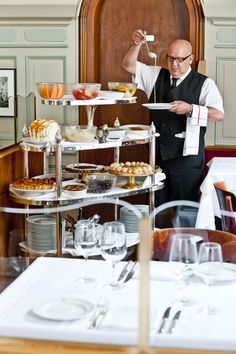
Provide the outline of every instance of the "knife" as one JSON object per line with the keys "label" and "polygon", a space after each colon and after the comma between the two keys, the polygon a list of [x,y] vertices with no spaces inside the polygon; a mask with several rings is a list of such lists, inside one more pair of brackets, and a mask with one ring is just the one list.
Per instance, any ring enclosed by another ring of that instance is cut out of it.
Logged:
{"label": "knife", "polygon": [[177,311],[173,318],[169,328],[168,331],[168,333],[173,333],[175,327],[177,322],[179,319],[181,312],[181,310]]}
{"label": "knife", "polygon": [[138,263],[139,262],[135,261],[126,274],[122,280],[123,284],[124,283],[130,280],[133,276],[136,270],[136,267]]}
{"label": "knife", "polygon": [[171,307],[168,307],[165,311],[162,317],[162,320],[158,330],[157,329],[157,333],[161,333],[163,332],[168,318],[170,313]]}
{"label": "knife", "polygon": [[118,277],[117,282],[120,282],[125,276],[128,272],[129,267],[131,263],[133,263],[132,261],[128,261],[122,270]]}

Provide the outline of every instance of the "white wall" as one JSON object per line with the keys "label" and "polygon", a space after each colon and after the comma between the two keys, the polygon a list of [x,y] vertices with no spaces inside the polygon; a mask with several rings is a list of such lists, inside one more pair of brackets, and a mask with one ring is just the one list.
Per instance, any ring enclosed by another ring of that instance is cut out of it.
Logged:
{"label": "white wall", "polygon": [[216,81],[217,85],[220,90],[223,97],[225,113],[225,121],[218,123],[210,123],[208,127],[207,138],[207,145],[236,145],[236,130],[235,107],[236,77],[236,0],[202,0],[203,9],[205,17],[205,49],[206,71],[206,75],[212,78]]}
{"label": "white wall", "polygon": [[[78,74],[77,70],[78,64],[78,19],[77,14],[80,1],[76,0],[1,0],[0,5],[0,68],[16,68],[17,95],[21,96],[18,100],[17,129],[17,139],[21,140],[21,131],[24,124],[28,125],[34,118],[34,113],[33,100],[30,98],[26,98],[32,91],[36,97],[36,118],[46,117],[54,119],[61,123],[66,122],[73,122],[77,121],[77,112],[76,108],[50,107],[42,105],[36,87],[36,83],[44,81],[53,82],[74,82],[78,81]],[[14,142],[14,119],[0,117],[1,121],[0,140],[0,148]]]}
{"label": "white wall", "polygon": [[[66,108],[60,107],[46,107],[41,104],[36,89],[36,82],[43,81],[55,81],[74,82],[78,80],[78,15],[82,0],[0,0],[0,68],[16,68],[17,84],[17,93],[24,97],[32,91],[36,96],[36,118],[47,117],[55,119],[61,122],[77,122],[77,109],[70,107]],[[236,145],[236,121],[234,117],[234,94],[236,87],[236,0],[201,0],[205,17],[205,48],[206,74],[215,80],[223,96],[225,111],[225,119],[223,123],[209,123],[206,142],[209,145]],[[24,123],[28,124],[33,118],[32,102],[30,98],[26,100],[21,99],[17,120],[17,127],[18,141],[21,137],[21,130]],[[0,142],[0,148],[6,144],[10,144],[14,141],[13,131],[14,123],[12,118],[1,118]]]}

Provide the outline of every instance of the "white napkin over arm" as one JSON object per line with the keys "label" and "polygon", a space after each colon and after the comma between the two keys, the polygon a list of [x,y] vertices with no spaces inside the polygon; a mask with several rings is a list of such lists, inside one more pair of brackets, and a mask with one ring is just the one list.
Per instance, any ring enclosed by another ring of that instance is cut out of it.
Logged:
{"label": "white napkin over arm", "polygon": [[186,127],[186,133],[183,151],[183,156],[192,155],[197,155],[199,150],[199,141],[200,127],[206,127],[207,125],[207,121],[208,111],[207,107],[198,105],[192,105],[193,107],[192,116],[187,118]]}

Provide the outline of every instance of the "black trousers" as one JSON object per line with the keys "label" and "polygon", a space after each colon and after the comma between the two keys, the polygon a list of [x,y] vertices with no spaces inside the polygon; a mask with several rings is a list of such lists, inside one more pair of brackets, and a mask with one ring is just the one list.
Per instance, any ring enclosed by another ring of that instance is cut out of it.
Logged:
{"label": "black trousers", "polygon": [[182,200],[199,201],[199,188],[204,178],[204,171],[205,157],[204,150],[197,155],[193,155],[180,157],[164,161],[160,159],[156,162],[162,169],[165,174],[166,174],[165,187],[161,190],[156,193],[155,203],[157,207],[158,206],[164,203],[175,200]]}

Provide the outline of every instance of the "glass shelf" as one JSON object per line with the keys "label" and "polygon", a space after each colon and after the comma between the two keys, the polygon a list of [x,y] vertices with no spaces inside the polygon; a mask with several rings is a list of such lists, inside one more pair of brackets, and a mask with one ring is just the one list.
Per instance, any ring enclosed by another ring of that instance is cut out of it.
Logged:
{"label": "glass shelf", "polygon": [[[149,143],[151,138],[150,135],[146,137],[137,138],[133,139],[134,138],[127,138],[108,141],[104,143],[100,143],[97,141],[90,143],[77,143],[65,141],[61,141],[60,145],[63,152],[72,151],[90,150],[112,148],[126,146],[131,146]],[[55,146],[51,143],[47,143],[37,144],[25,142],[24,141],[20,143],[20,147],[22,150],[36,152],[52,152],[55,150]]]}
{"label": "glass shelf", "polygon": [[87,124],[89,125],[93,125],[94,119],[95,109],[96,111],[97,106],[105,105],[126,104],[131,104],[136,103],[136,97],[117,99],[113,99],[103,98],[88,100],[77,100],[73,98],[73,96],[65,96],[61,99],[55,100],[42,99],[41,102],[42,104],[54,106],[62,105],[65,106],[85,106],[87,114]]}
{"label": "glass shelf", "polygon": [[163,188],[163,182],[159,182],[155,185],[151,185],[134,189],[125,189],[117,187],[110,191],[106,193],[89,193],[85,196],[80,198],[71,198],[70,196],[66,197],[57,198],[55,195],[55,198],[47,198],[46,196],[42,196],[40,200],[38,196],[37,198],[28,198],[9,193],[9,195],[14,202],[25,205],[44,206],[54,206],[59,204],[61,206],[75,204],[79,203],[87,199],[88,200],[104,199],[109,198],[115,198],[113,199],[120,198],[130,196],[138,195],[159,190]]}

